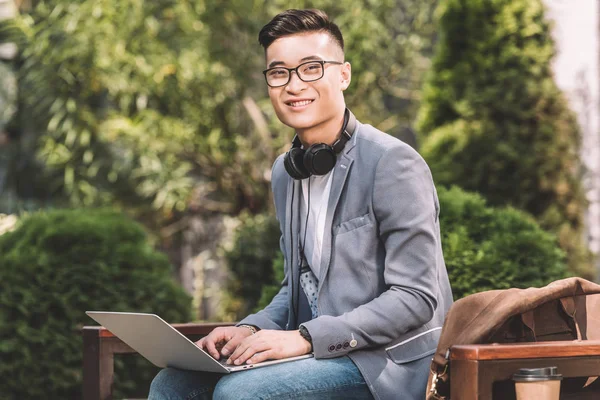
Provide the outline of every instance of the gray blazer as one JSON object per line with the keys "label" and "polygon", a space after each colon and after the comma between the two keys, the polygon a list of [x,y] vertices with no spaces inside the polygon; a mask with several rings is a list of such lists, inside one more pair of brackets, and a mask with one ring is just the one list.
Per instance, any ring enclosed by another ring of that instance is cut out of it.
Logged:
{"label": "gray blazer", "polygon": [[[348,355],[358,367],[376,399],[424,399],[431,356],[435,351],[445,316],[452,302],[452,296],[442,252],[439,225],[439,203],[429,168],[419,154],[403,142],[372,127],[357,123],[353,136],[339,156],[334,170],[324,233],[318,292],[319,317],[304,323],[312,337],[315,358],[332,358]],[[281,155],[273,165],[272,186],[277,215],[282,234],[280,245],[285,258],[285,278],[279,292],[265,309],[244,319],[241,323],[254,325],[264,329],[296,329],[303,320],[303,290],[299,287],[298,242],[300,183],[287,176]]]}

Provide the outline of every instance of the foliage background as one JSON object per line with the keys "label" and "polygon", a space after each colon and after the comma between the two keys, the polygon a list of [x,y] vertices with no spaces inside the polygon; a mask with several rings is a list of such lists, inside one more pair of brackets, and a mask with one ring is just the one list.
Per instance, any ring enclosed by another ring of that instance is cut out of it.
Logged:
{"label": "foliage background", "polygon": [[119,205],[146,214],[160,224],[184,211],[239,213],[243,208],[255,212],[268,208],[268,175],[273,157],[288,146],[290,132],[278,122],[270,106],[261,72],[264,62],[261,48],[257,43],[257,32],[275,13],[289,7],[322,7],[335,18],[345,33],[348,50],[347,57],[355,71],[348,101],[357,115],[391,133],[399,133],[413,118],[423,71],[427,68],[433,33],[432,13],[434,1],[382,1],[373,7],[370,1],[259,1],[237,0],[227,2],[158,0],[150,3],[139,0],[119,1],[36,1],[12,24],[5,24],[3,36],[17,42],[22,51],[14,64],[19,84],[19,105],[12,121],[20,137],[36,139],[22,152],[35,155],[28,167],[10,173],[28,181],[40,174],[34,193],[26,193],[14,182],[11,188],[26,196],[44,198],[46,193],[72,206],[99,204]]}
{"label": "foliage background", "polygon": [[484,198],[479,195],[463,191],[457,187],[447,189],[440,187],[438,191],[441,212],[440,219],[444,256],[455,300],[477,292],[486,290],[516,288],[541,287],[555,280],[564,278],[569,275],[564,251],[557,247],[557,241],[555,236],[543,230],[531,215],[513,208],[500,208],[490,207]]}
{"label": "foliage background", "polygon": [[[190,264],[180,250],[194,222],[222,214],[238,217],[243,211],[252,214],[273,212],[269,191],[271,164],[275,156],[288,148],[292,132],[278,121],[270,105],[261,72],[264,67],[263,49],[257,43],[257,32],[274,14],[289,7],[320,7],[329,13],[343,29],[347,48],[346,59],[353,64],[353,81],[346,101],[359,118],[399,137],[408,134],[417,109],[421,84],[432,52],[435,33],[433,14],[436,0],[334,1],[233,0],[229,2],[157,0],[150,3],[139,0],[101,1],[38,0],[29,2],[16,19],[0,24],[0,42],[16,42],[21,52],[10,64],[15,73],[18,91],[17,101],[6,125],[12,139],[0,151],[6,158],[7,179],[0,197],[4,212],[51,207],[108,206],[123,210],[146,225],[177,267]],[[232,298],[221,303],[226,318],[231,307],[253,308],[253,300],[246,306]],[[220,253],[214,256],[222,265],[227,257]],[[269,263],[259,266],[269,277]]]}
{"label": "foliage background", "polygon": [[[55,399],[75,399],[81,396],[82,337],[80,329],[84,325],[96,325],[84,312],[90,310],[103,310],[157,313],[170,322],[188,322],[191,317],[191,298],[172,280],[172,268],[166,256],[154,249],[142,226],[115,211],[82,209],[78,210],[60,210],[32,214],[20,220],[15,230],[0,236],[0,346],[0,398],[8,400],[44,398]],[[145,395],[151,379],[158,370],[139,356],[135,358],[116,358],[117,384],[115,388],[115,398]]]}
{"label": "foliage background", "polygon": [[[324,9],[342,27],[347,47],[346,58],[353,66],[353,81],[346,95],[347,103],[361,121],[415,144],[413,127],[417,118],[421,151],[431,165],[444,207],[441,215],[447,261],[457,297],[486,288],[540,284],[564,275],[564,253],[557,249],[553,239],[517,208],[532,213],[543,229],[557,235],[572,272],[589,277],[589,256],[582,244],[581,219],[585,206],[579,189],[578,130],[549,72],[554,49],[540,0],[320,0],[232,0],[225,2],[206,0],[21,0],[16,18],[0,22],[0,44],[16,43],[20,52],[12,59],[0,63],[0,213],[22,214],[28,210],[104,206],[119,210],[143,224],[155,247],[167,253],[174,267],[173,275],[186,285],[181,270],[197,261],[205,250],[193,245],[197,224],[204,224],[222,245],[207,256],[219,268],[230,267],[227,295],[216,318],[236,319],[269,299],[281,279],[281,262],[269,189],[271,161],[288,148],[292,132],[278,121],[270,105],[261,72],[264,67],[263,52],[257,42],[257,31],[277,13],[289,7]],[[229,237],[211,223],[223,215],[236,220],[240,227]],[[453,185],[481,193],[481,197],[442,187]],[[508,204],[516,209],[493,209]],[[425,87],[423,81],[434,60]]]}
{"label": "foliage background", "polygon": [[568,252],[570,269],[578,275],[591,279],[595,276],[591,256],[584,242],[583,215],[586,208],[586,201],[581,182],[583,172],[580,160],[580,134],[574,113],[569,109],[565,98],[554,81],[550,63],[556,50],[550,32],[550,23],[544,18],[544,8],[541,0],[447,0],[440,3],[439,42],[424,90],[424,95],[417,124],[423,138],[422,153],[428,162],[437,183],[443,185],[458,185],[464,189],[480,193],[493,205],[510,205],[533,214],[544,228],[558,235],[561,248]]}

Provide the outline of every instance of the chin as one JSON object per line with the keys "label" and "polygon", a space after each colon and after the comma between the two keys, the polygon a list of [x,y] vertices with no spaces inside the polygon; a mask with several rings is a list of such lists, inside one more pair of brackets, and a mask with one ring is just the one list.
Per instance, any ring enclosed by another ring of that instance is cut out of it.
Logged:
{"label": "chin", "polygon": [[282,121],[285,125],[296,130],[308,129],[316,125],[316,124],[311,122],[305,121],[299,121],[296,119],[290,119]]}
{"label": "chin", "polygon": [[312,127],[318,124],[318,120],[313,116],[309,114],[305,114],[283,113],[282,115],[278,115],[281,122],[290,127],[294,129],[304,129]]}

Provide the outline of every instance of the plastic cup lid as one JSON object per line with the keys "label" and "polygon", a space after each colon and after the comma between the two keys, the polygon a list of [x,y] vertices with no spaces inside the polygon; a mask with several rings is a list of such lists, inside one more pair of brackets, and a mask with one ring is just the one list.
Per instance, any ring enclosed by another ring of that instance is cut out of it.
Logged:
{"label": "plastic cup lid", "polygon": [[531,369],[525,368],[519,369],[518,372],[513,375],[513,380],[519,382],[543,381],[554,380],[562,380],[562,375],[558,373],[557,367],[553,366],[554,367],[536,368]]}

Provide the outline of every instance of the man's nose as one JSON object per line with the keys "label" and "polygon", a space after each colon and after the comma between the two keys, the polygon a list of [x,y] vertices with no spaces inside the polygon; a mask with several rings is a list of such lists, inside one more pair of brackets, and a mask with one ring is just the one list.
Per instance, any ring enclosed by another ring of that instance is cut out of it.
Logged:
{"label": "man's nose", "polygon": [[292,71],[290,76],[290,80],[286,86],[286,90],[294,93],[300,91],[306,87],[306,83],[300,79],[297,72],[296,71]]}

